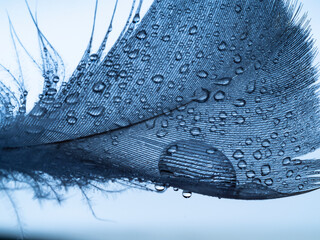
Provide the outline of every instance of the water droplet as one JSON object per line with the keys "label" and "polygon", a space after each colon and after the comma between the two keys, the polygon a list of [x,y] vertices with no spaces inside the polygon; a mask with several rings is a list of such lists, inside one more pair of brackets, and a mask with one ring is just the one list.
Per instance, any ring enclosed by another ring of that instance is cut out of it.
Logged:
{"label": "water droplet", "polygon": [[266,179],[265,182],[266,185],[269,186],[273,185],[273,181],[270,177],[269,179]]}
{"label": "water droplet", "polygon": [[235,104],[234,102],[234,106],[239,107],[244,107],[246,105],[246,101],[243,99],[236,99]]}
{"label": "water droplet", "polygon": [[227,47],[227,46],[226,42],[222,41],[218,46],[218,50],[221,51],[225,51]]}
{"label": "water droplet", "polygon": [[254,92],[255,90],[255,81],[251,80],[251,82],[250,80],[246,87],[246,92],[250,94]]}
{"label": "water droplet", "polygon": [[101,82],[103,81],[100,81],[96,82],[93,86],[93,88],[92,88],[94,92],[102,92],[105,88],[106,87],[105,83]]}
{"label": "water droplet", "polygon": [[262,158],[262,154],[260,150],[258,150],[254,152],[253,155],[255,159],[260,160]]}
{"label": "water droplet", "polygon": [[136,50],[131,51],[128,53],[128,57],[131,59],[136,59],[137,58],[139,54],[139,50],[138,49],[134,49]]}
{"label": "water droplet", "polygon": [[262,176],[266,176],[266,175],[270,174],[271,170],[271,169],[270,165],[266,164],[268,165],[263,165],[261,168],[261,174]]}
{"label": "water droplet", "polygon": [[138,23],[140,20],[140,16],[138,12],[136,15],[135,13],[135,15],[132,22],[134,23]]}
{"label": "water droplet", "polygon": [[238,67],[235,72],[237,75],[243,74],[244,72],[244,71],[243,67]]}
{"label": "water droplet", "polygon": [[162,192],[166,189],[165,186],[161,185],[155,185],[155,190],[159,192]]}
{"label": "water droplet", "polygon": [[90,61],[92,62],[97,61],[99,56],[97,55],[99,54],[91,54],[90,57]]}
{"label": "water droplet", "polygon": [[177,51],[175,54],[175,58],[178,62],[179,61],[182,59],[182,55],[180,51]]}
{"label": "water droplet", "polygon": [[136,35],[136,38],[140,40],[142,40],[146,38],[147,36],[147,34],[145,30],[143,30],[139,31]]}
{"label": "water droplet", "polygon": [[162,37],[161,40],[165,42],[166,42],[170,41],[171,37],[170,39],[170,35],[166,35]]}
{"label": "water droplet", "polygon": [[207,89],[201,88],[201,90],[197,91],[195,91],[195,97],[194,101],[201,103],[203,103],[207,101],[209,99],[210,93]]}
{"label": "water droplet", "polygon": [[66,97],[65,102],[69,104],[76,104],[78,102],[79,94],[77,91],[76,93],[74,93],[70,94]]}
{"label": "water droplet", "polygon": [[154,75],[152,78],[152,81],[155,83],[159,83],[163,82],[164,78],[164,76],[160,74],[156,74],[158,75]]}
{"label": "water droplet", "polygon": [[208,77],[208,73],[206,71],[202,70],[201,70],[197,72],[197,76],[200,78],[207,78]]}
{"label": "water droplet", "polygon": [[180,67],[179,72],[182,74],[186,73],[189,69],[189,64],[184,64]]}
{"label": "water droplet", "polygon": [[215,93],[214,98],[216,101],[220,101],[224,100],[225,96],[225,92],[224,92],[220,90]]}
{"label": "water droplet", "polygon": [[46,93],[46,95],[52,96],[56,94],[57,92],[58,91],[54,88],[49,88]]}
{"label": "water droplet", "polygon": [[223,77],[225,78],[216,79],[214,80],[214,84],[218,85],[223,86],[229,85],[232,79],[233,78],[227,77]]}
{"label": "water droplet", "polygon": [[238,149],[233,153],[233,157],[236,159],[240,159],[244,157],[244,153],[240,150]]}
{"label": "water droplet", "polygon": [[245,169],[247,166],[247,165],[246,161],[242,160],[241,159],[238,163],[238,167],[241,169]]}
{"label": "water droplet", "polygon": [[236,54],[233,59],[235,63],[240,63],[242,60],[241,56],[238,54]]}
{"label": "water droplet", "polygon": [[252,170],[246,172],[246,176],[249,178],[254,178],[255,176],[255,172]]}
{"label": "water droplet", "polygon": [[292,170],[288,170],[290,171],[287,171],[286,177],[288,178],[292,176],[293,175],[293,171]]}
{"label": "water droplet", "polygon": [[189,33],[190,35],[194,35],[197,34],[198,30],[198,27],[195,25],[189,28]]}
{"label": "water droplet", "polygon": [[167,152],[169,155],[173,155],[172,154],[177,152],[178,148],[178,146],[177,145],[174,145],[170,146],[167,150]]}
{"label": "water droplet", "polygon": [[31,111],[31,115],[34,117],[42,117],[47,111],[47,109],[42,107],[36,107]]}
{"label": "water droplet", "polygon": [[102,106],[96,106],[98,107],[93,107],[89,108],[87,112],[90,116],[95,117],[99,117],[104,112],[105,108]]}
{"label": "water droplet", "polygon": [[283,159],[282,162],[283,165],[289,165],[291,162],[291,158],[289,157],[287,157]]}
{"label": "water droplet", "polygon": [[160,138],[164,137],[169,133],[165,130],[163,129],[161,129],[157,131],[156,136]]}
{"label": "water droplet", "polygon": [[190,198],[192,196],[192,192],[184,190],[183,189],[182,196],[185,198]]}
{"label": "water droplet", "polygon": [[237,4],[235,7],[235,9],[236,13],[240,13],[242,11],[242,7],[241,6]]}
{"label": "water droplet", "polygon": [[254,141],[250,138],[247,138],[245,141],[246,145],[251,145],[253,142]]}
{"label": "water droplet", "polygon": [[199,59],[204,57],[204,55],[203,51],[198,51],[196,54],[196,58],[198,58]]}
{"label": "water droplet", "polygon": [[265,148],[270,146],[270,141],[267,139],[266,139],[262,141],[261,146],[265,147]]}
{"label": "water droplet", "polygon": [[195,136],[199,136],[201,133],[201,129],[197,127],[194,127],[190,129],[190,131],[191,135]]}
{"label": "water droplet", "polygon": [[72,125],[73,125],[77,122],[77,118],[72,116],[68,116],[67,118],[67,122]]}

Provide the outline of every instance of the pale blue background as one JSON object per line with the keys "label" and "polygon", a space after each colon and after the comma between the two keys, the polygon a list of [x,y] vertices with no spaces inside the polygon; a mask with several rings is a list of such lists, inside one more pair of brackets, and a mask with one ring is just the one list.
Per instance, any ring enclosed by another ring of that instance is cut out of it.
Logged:
{"label": "pale blue background", "polygon": [[[92,215],[78,191],[72,190],[67,194],[68,199],[59,207],[55,201],[46,201],[40,204],[32,198],[32,192],[19,192],[14,195],[14,199],[18,207],[26,236],[53,236],[65,239],[196,239],[320,239],[320,190],[303,195],[284,199],[263,201],[243,201],[219,199],[194,194],[190,199],[184,199],[181,195],[181,191],[175,192],[170,189],[163,194],[159,194],[132,189],[124,193],[105,196],[96,193],[92,195],[95,212],[99,217],[111,220],[107,222],[96,220]],[[95,0],[40,0],[38,4],[38,20],[41,28],[46,36],[61,55],[66,64],[67,75],[72,73],[86,46],[90,35],[94,5]],[[36,55],[38,48],[35,30],[29,17],[23,0],[0,0],[0,62],[8,66],[13,72],[17,72],[11,41],[8,32],[7,9],[18,32],[29,50]],[[0,232],[19,232],[13,209],[5,195],[0,195]],[[304,0],[303,12],[308,10],[314,37],[317,40],[316,45],[320,46],[320,2],[316,0]],[[24,66],[28,66],[24,71],[27,87],[30,91],[29,102],[37,101],[37,96],[41,91],[41,75],[25,60]],[[99,11],[95,49],[103,35],[111,14],[114,1],[100,0],[101,4]],[[126,0],[120,0],[119,10],[110,44],[114,41],[121,30],[132,1]],[[151,1],[146,1],[144,12],[148,7]],[[35,9],[35,1],[30,1],[30,5]],[[319,151],[314,156],[320,157]]]}

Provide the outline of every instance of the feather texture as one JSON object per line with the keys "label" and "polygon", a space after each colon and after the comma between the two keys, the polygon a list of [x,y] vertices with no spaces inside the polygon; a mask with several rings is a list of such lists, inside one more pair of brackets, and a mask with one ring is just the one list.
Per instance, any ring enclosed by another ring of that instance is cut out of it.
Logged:
{"label": "feather texture", "polygon": [[[138,17],[141,3],[135,13],[132,8],[130,19],[119,39],[103,59],[101,54],[107,41],[109,29],[98,53],[90,54],[91,42],[71,78],[59,88],[58,83],[63,74],[63,62],[38,28],[38,34],[42,47],[43,69],[46,83],[42,97],[29,114],[19,114],[2,120],[0,136],[2,175],[8,179],[13,171],[33,177],[47,174],[63,184],[78,184],[80,179],[84,186],[91,181],[105,182],[111,179],[137,179],[141,182],[152,182],[212,196],[240,199],[263,199],[290,196],[310,191],[318,188],[316,175],[320,165],[318,159],[301,160],[301,156],[319,148],[319,101],[316,94],[318,71],[313,65],[315,53],[306,17],[298,18],[299,8],[292,1],[220,0],[214,1],[156,0],[141,21]],[[11,101],[2,83],[1,100],[5,102],[2,113],[6,116],[6,104]]]}

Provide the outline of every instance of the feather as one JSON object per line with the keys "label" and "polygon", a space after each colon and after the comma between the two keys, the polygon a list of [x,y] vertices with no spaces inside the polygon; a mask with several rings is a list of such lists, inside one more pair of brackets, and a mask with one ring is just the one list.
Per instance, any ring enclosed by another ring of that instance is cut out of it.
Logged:
{"label": "feather", "polygon": [[315,53],[314,43],[310,35],[310,28],[305,15],[298,18],[300,7],[293,1],[220,0],[214,1],[156,0],[140,22],[139,13],[142,1],[138,1],[137,9],[134,0],[128,20],[122,34],[106,56],[102,57],[112,25],[113,20],[97,53],[91,53],[92,36],[82,59],[69,80],[59,86],[64,73],[62,60],[38,27],[36,19],[30,13],[37,28],[43,59],[42,69],[46,83],[41,97],[29,114],[12,114],[5,121],[4,116],[8,115],[7,106],[13,98],[8,95],[3,83],[0,90],[1,101],[5,104],[1,109],[2,128],[0,132],[1,170],[3,178],[8,179],[14,172],[33,178],[36,183],[51,177],[62,186],[87,186],[93,181],[104,183],[113,180],[135,182],[138,186],[151,182],[164,187],[170,186],[206,195],[236,199],[264,199],[284,197],[308,192],[318,188],[320,161],[316,159],[302,160],[302,156],[313,151],[320,146],[319,137],[319,101],[316,94],[318,73],[313,64]]}

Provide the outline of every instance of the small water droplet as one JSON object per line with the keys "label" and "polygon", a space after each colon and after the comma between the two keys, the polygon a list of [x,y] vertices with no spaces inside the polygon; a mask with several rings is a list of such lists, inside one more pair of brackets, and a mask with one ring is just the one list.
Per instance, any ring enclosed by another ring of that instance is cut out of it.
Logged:
{"label": "small water droplet", "polygon": [[160,138],[164,137],[169,133],[165,130],[163,129],[161,129],[157,131],[156,136]]}
{"label": "small water droplet", "polygon": [[185,198],[190,198],[192,196],[192,192],[184,190],[183,189],[182,196]]}
{"label": "small water droplet", "polygon": [[246,101],[243,99],[236,99],[235,104],[234,102],[234,106],[239,107],[244,107],[246,105]]}
{"label": "small water droplet", "polygon": [[224,100],[225,96],[225,92],[224,92],[220,90],[215,93],[214,98],[216,101],[220,101]]}
{"label": "small water droplet", "polygon": [[180,67],[179,72],[182,74],[186,73],[189,69],[189,64],[184,64]]}
{"label": "small water droplet", "polygon": [[166,42],[170,41],[171,37],[170,39],[170,35],[166,35],[164,36],[160,39],[164,42]]}
{"label": "small water droplet", "polygon": [[267,139],[266,139],[262,141],[261,146],[266,148],[267,147],[271,146],[270,145],[270,141]]}
{"label": "small water droplet", "polygon": [[77,91],[76,93],[74,93],[70,94],[66,97],[65,102],[69,104],[76,104],[78,102],[79,94]]}
{"label": "small water droplet", "polygon": [[195,136],[199,136],[201,133],[201,129],[197,127],[194,127],[190,129],[190,131],[191,135]]}
{"label": "small water droplet", "polygon": [[134,23],[138,23],[140,20],[140,16],[138,12],[136,15],[135,13],[135,15],[132,22]]}
{"label": "small water droplet", "polygon": [[142,40],[146,38],[147,36],[147,34],[145,30],[143,30],[139,31],[136,35],[136,38],[140,40]]}
{"label": "small water droplet", "polygon": [[98,107],[93,107],[89,108],[87,112],[90,116],[95,117],[99,117],[104,112],[105,108],[102,106],[96,106]]}
{"label": "small water droplet", "polygon": [[240,159],[244,157],[244,153],[239,149],[238,149],[233,153],[233,157],[236,159]]}
{"label": "small water droplet", "polygon": [[155,83],[162,83],[164,79],[164,76],[160,74],[157,74],[152,77],[152,81]]}
{"label": "small water droplet", "polygon": [[195,97],[194,101],[201,103],[203,103],[207,101],[209,99],[210,93],[207,89],[201,88],[201,90],[197,91],[195,91]]}
{"label": "small water droplet", "polygon": [[42,117],[47,111],[47,109],[42,107],[36,107],[32,110],[34,111],[31,111],[31,115],[34,117]]}
{"label": "small water droplet", "polygon": [[239,55],[241,54],[236,54],[233,59],[236,64],[237,62],[237,64],[241,62],[242,60],[241,56]]}
{"label": "small water droplet", "polygon": [[288,170],[290,171],[287,171],[286,177],[288,178],[292,176],[293,175],[293,171],[292,170]]}
{"label": "small water droplet", "polygon": [[255,159],[260,160],[262,158],[262,154],[260,150],[258,150],[254,152],[253,155]]}
{"label": "small water droplet", "polygon": [[255,172],[252,170],[246,172],[246,176],[249,178],[254,178],[255,176]]}
{"label": "small water droplet", "polygon": [[198,28],[195,24],[194,26],[190,27],[189,31],[189,35],[193,35],[197,34],[198,30]]}
{"label": "small water droplet", "polygon": [[200,78],[207,78],[208,76],[208,72],[204,71],[205,70],[201,70],[197,72],[197,76]]}
{"label": "small water droplet", "polygon": [[67,122],[72,125],[73,125],[77,122],[77,118],[72,116],[68,116],[67,118]]}
{"label": "small water droplet", "polygon": [[263,165],[261,168],[261,174],[262,176],[266,176],[266,175],[270,174],[271,170],[271,169],[270,165],[266,164],[268,165]]}
{"label": "small water droplet", "polygon": [[94,92],[102,92],[105,88],[106,87],[105,83],[101,82],[103,81],[99,81],[95,83],[92,88]]}
{"label": "small water droplet", "polygon": [[227,47],[227,46],[226,42],[222,41],[218,46],[218,50],[221,51],[225,51]]}
{"label": "small water droplet", "polygon": [[289,165],[291,162],[291,158],[289,157],[287,157],[283,159],[282,162],[283,165]]}
{"label": "small water droplet", "polygon": [[232,79],[233,78],[227,77],[223,77],[225,78],[216,79],[214,80],[214,84],[218,85],[223,86],[229,85]]}
{"label": "small water droplet", "polygon": [[246,161],[242,160],[241,159],[238,163],[238,167],[241,169],[245,169],[247,166],[247,165]]}
{"label": "small water droplet", "polygon": [[269,186],[273,185],[273,181],[270,177],[269,179],[266,179],[265,182],[266,185]]}
{"label": "small water droplet", "polygon": [[166,189],[165,186],[161,185],[155,185],[155,190],[159,192],[162,192]]}

